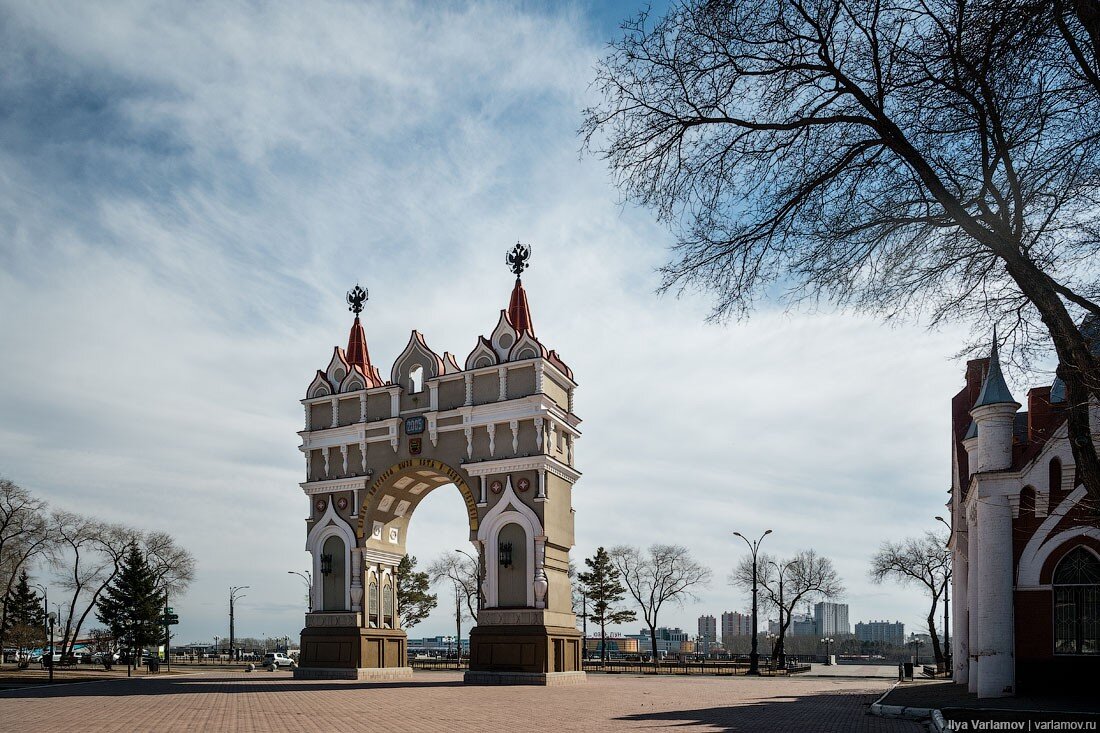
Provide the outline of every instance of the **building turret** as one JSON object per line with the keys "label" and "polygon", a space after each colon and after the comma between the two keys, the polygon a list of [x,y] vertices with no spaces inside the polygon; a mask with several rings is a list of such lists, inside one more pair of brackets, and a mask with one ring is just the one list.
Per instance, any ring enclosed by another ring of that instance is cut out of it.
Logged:
{"label": "building turret", "polygon": [[1015,414],[1021,405],[1013,399],[1002,372],[999,360],[996,332],[994,332],[989,367],[978,398],[970,413],[974,422],[964,441],[968,454],[971,473],[1005,470],[1011,467]]}

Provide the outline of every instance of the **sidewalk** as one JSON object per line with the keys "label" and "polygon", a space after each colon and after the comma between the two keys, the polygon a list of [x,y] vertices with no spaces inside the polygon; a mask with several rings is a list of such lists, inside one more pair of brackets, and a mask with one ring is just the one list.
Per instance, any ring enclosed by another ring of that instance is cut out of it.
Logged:
{"label": "sidewalk", "polygon": [[897,665],[840,664],[828,666],[816,663],[811,665],[811,671],[798,674],[802,677],[864,678],[889,679],[897,680],[898,672]]}
{"label": "sidewalk", "polygon": [[1030,696],[978,699],[976,695],[967,692],[965,686],[948,681],[937,680],[918,683],[902,683],[889,692],[880,702],[884,705],[940,710],[948,721],[971,721],[970,729],[976,729],[972,721],[1088,721],[1100,726],[1100,699],[1095,696]]}

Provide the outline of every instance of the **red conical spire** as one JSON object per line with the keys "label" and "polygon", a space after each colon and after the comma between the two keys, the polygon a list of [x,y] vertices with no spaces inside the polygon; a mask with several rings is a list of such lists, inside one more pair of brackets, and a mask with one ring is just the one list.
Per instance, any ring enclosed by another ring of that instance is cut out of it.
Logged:
{"label": "red conical spire", "polygon": [[359,314],[363,309],[363,303],[368,299],[368,292],[357,284],[353,290],[349,292],[346,299],[350,310],[356,315],[349,334],[348,345],[346,351],[346,356],[349,366],[359,366],[368,379],[372,379],[372,370],[364,330],[360,321]]}
{"label": "red conical spire", "polygon": [[528,332],[534,334],[527,297],[520,278],[517,277],[511,296],[507,313],[509,321],[518,333]]}
{"label": "red conical spire", "polygon": [[350,331],[346,355],[349,366],[358,365],[366,375],[371,376],[371,365],[364,330],[357,314]]}
{"label": "red conical spire", "polygon": [[523,288],[520,275],[527,268],[531,253],[531,247],[517,242],[511,251],[506,254],[506,261],[510,269],[516,276],[516,281],[511,296],[507,314],[508,319],[517,332],[521,334],[527,332],[534,336],[533,326],[526,294]]}

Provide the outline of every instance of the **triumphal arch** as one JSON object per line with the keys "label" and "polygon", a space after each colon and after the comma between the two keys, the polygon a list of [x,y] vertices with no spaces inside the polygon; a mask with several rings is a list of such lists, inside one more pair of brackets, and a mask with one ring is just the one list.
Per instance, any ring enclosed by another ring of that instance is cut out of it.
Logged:
{"label": "triumphal arch", "polygon": [[530,259],[531,247],[517,244],[505,258],[516,277],[508,305],[488,336],[480,336],[464,360],[434,351],[415,329],[385,378],[372,362],[360,316],[367,293],[358,286],[347,297],[354,318],[346,349],[336,346],[325,369],[317,372],[306,391],[301,449],[306,461],[306,481],[300,484],[309,501],[306,550],[311,553],[314,578],[311,609],[302,632],[299,678],[391,679],[410,675],[396,581],[411,518],[422,499],[438,487],[457,487],[465,502],[470,540],[479,559],[480,594],[476,627],[472,631],[468,682],[554,684],[581,682],[581,635],[576,629],[568,570],[573,537],[572,488],[580,475],[574,466],[574,445],[580,434],[573,408],[576,383],[570,368],[536,336],[521,276]]}

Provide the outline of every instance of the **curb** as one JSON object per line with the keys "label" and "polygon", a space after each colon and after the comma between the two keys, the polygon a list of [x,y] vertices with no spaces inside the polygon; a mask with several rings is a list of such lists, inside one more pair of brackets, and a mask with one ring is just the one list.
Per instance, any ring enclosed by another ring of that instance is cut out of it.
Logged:
{"label": "curb", "polygon": [[884,704],[882,702],[901,682],[896,682],[870,706],[870,713],[876,716],[886,718],[911,720],[921,722],[931,722],[933,729],[940,733],[944,730],[945,725],[943,717],[939,710],[931,708],[910,707]]}

